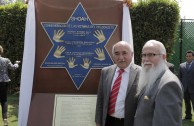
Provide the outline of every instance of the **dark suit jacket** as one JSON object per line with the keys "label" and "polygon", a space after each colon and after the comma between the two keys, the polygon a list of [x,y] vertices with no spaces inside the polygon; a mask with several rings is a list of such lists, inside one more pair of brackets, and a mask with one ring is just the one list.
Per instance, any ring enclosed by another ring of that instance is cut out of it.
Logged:
{"label": "dark suit jacket", "polygon": [[140,93],[138,105],[135,116],[134,126],[182,126],[182,102],[183,96],[181,84],[179,80],[171,71],[167,69],[166,71],[162,73],[160,77],[156,80],[153,87],[148,91],[145,90]]}
{"label": "dark suit jacket", "polygon": [[[95,122],[101,124],[101,126],[105,126],[105,123],[108,111],[109,98],[111,90],[111,86],[115,72],[117,66],[115,65],[111,65],[113,66],[106,67],[102,69],[101,74],[99,86],[98,91],[97,101],[96,108],[96,113]],[[137,100],[135,96],[136,92],[136,89],[139,78],[141,67],[134,64],[131,64],[130,71],[129,81],[127,89],[127,94],[125,100],[125,115],[124,126],[133,126],[135,110],[136,110],[136,106]]]}
{"label": "dark suit jacket", "polygon": [[175,73],[174,66],[174,64],[167,62],[167,64],[168,68],[172,71],[171,72]]}
{"label": "dark suit jacket", "polygon": [[180,64],[179,72],[178,76],[180,80],[181,81],[184,88],[184,90],[185,92],[187,88],[189,92],[190,93],[194,93],[194,60],[192,64],[193,65],[191,65],[189,70],[187,70],[186,66],[186,62]]}

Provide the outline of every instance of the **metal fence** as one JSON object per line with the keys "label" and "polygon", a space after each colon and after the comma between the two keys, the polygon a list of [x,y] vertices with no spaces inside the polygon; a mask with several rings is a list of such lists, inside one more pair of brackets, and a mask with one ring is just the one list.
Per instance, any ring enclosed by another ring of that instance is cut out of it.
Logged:
{"label": "metal fence", "polygon": [[181,19],[179,29],[178,27],[177,35],[177,37],[178,35],[177,40],[175,44],[172,48],[173,48],[173,53],[170,55],[169,60],[169,61],[175,65],[175,70],[177,74],[179,67],[180,63],[185,62],[186,58],[185,60],[185,55],[187,50],[193,50],[194,52],[194,19]]}

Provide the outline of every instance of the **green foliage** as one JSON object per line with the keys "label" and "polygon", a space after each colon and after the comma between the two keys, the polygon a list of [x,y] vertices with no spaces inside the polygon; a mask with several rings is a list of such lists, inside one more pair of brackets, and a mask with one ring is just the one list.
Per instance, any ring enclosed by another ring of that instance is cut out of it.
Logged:
{"label": "green foliage", "polygon": [[141,63],[140,58],[141,51],[142,47],[147,40],[154,39],[160,41],[164,44],[167,50],[168,56],[172,51],[172,47],[175,41],[176,35],[176,31],[178,27],[179,21],[179,8],[177,3],[173,1],[169,0],[149,0],[145,1],[139,0],[138,3],[133,6],[134,7],[130,9],[132,23],[133,33],[134,46],[135,54],[135,63],[139,64]]}
{"label": "green foliage", "polygon": [[[3,57],[5,57],[9,58],[12,62],[13,63],[17,60],[21,60],[22,62],[23,51],[24,39],[25,27],[25,23],[27,7],[25,4],[19,3],[15,3],[13,4],[9,4],[5,6],[0,6],[0,46],[1,44],[4,48],[4,52]],[[10,71],[10,76],[12,80],[10,84],[11,89],[14,90],[14,88],[19,86],[20,80],[21,66],[20,68],[13,72],[14,71]]]}

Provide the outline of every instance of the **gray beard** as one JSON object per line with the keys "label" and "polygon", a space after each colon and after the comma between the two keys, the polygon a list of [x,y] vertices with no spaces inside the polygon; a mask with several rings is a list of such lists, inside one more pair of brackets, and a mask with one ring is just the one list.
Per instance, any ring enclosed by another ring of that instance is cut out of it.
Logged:
{"label": "gray beard", "polygon": [[146,69],[142,63],[142,70],[140,74],[139,81],[137,88],[137,92],[136,95],[139,95],[141,91],[145,88],[146,91],[149,92],[149,90],[153,87],[154,83],[161,73],[166,70],[167,67],[165,61],[163,60],[161,60],[157,66],[156,66],[151,65],[153,66],[149,69]]}

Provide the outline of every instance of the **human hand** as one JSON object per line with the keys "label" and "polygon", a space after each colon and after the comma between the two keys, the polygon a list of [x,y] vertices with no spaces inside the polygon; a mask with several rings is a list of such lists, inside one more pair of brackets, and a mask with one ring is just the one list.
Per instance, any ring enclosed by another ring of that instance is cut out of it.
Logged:
{"label": "human hand", "polygon": [[97,48],[95,51],[98,56],[99,57],[93,57],[96,59],[101,61],[106,59],[105,58],[105,57],[103,49],[101,51],[100,48]]}
{"label": "human hand", "polygon": [[123,2],[125,5],[126,3],[128,7],[132,7],[132,0],[123,0]]}
{"label": "human hand", "polygon": [[59,45],[55,51],[53,56],[57,58],[64,58],[66,56],[61,56],[61,54],[65,51],[65,47],[63,46],[59,47]]}
{"label": "human hand", "polygon": [[53,39],[54,40],[57,42],[63,42],[65,41],[61,40],[61,38],[65,33],[63,30],[59,29],[56,33],[56,30],[54,30],[54,34]]}
{"label": "human hand", "polygon": [[72,56],[72,58],[69,58],[69,61],[67,60],[69,68],[73,68],[78,65],[76,64],[75,66],[74,62],[75,64],[75,60]]}
{"label": "human hand", "polygon": [[102,30],[98,31],[100,30],[95,31],[95,34],[92,35],[95,36],[99,41],[95,44],[99,44],[103,42],[103,40],[104,42],[106,38],[105,37]]}
{"label": "human hand", "polygon": [[15,61],[15,64],[18,64],[22,61]]}
{"label": "human hand", "polygon": [[84,65],[80,64],[83,68],[88,69],[91,62],[89,59],[90,58],[84,58],[83,60],[84,64],[82,64]]}

